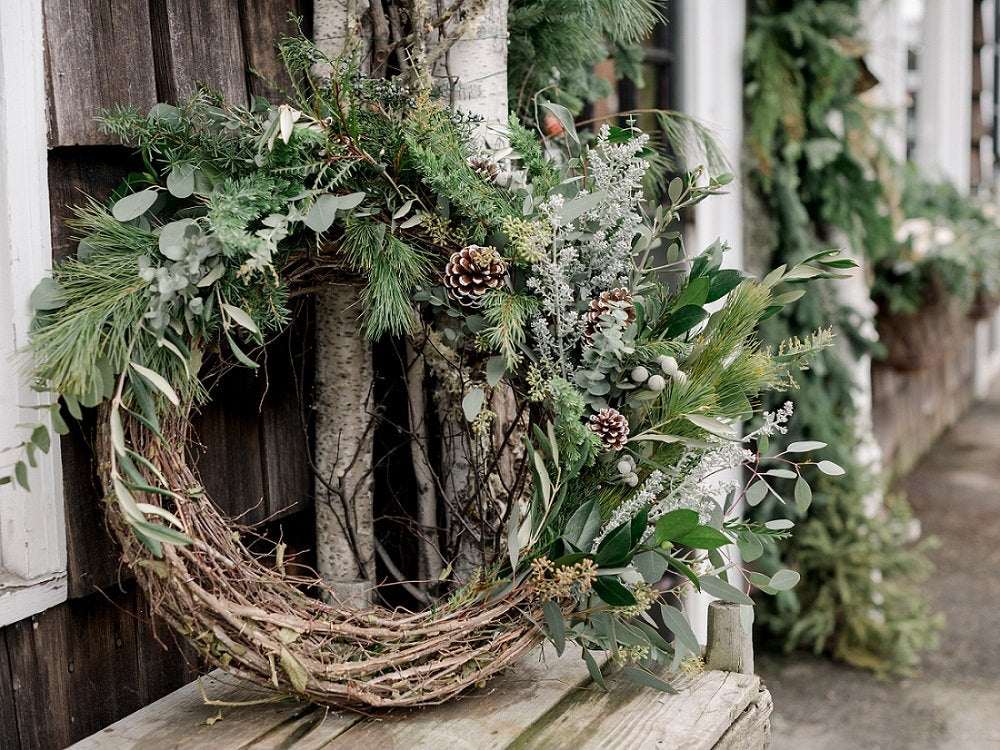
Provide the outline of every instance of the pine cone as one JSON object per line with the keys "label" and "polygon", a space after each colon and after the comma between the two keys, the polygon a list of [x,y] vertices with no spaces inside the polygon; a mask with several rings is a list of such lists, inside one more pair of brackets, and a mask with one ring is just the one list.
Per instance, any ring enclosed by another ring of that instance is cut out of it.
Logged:
{"label": "pine cone", "polygon": [[589,416],[588,427],[599,435],[604,449],[616,451],[621,450],[627,442],[630,429],[627,418],[614,408],[605,408],[600,410],[598,414]]}
{"label": "pine cone", "polygon": [[473,156],[468,158],[467,163],[471,170],[488,182],[496,182],[500,172],[500,166],[492,159],[486,156]]}
{"label": "pine cone", "polygon": [[616,288],[608,292],[601,292],[598,298],[591,300],[589,310],[583,314],[587,324],[584,335],[588,342],[592,342],[593,337],[606,323],[601,317],[617,309],[625,311],[627,318],[619,330],[623,331],[634,322],[636,315],[633,300],[627,289],[621,288]]}
{"label": "pine cone", "polygon": [[479,297],[490,289],[498,288],[503,285],[507,269],[506,264],[495,248],[470,245],[452,254],[446,267],[444,275],[444,283],[454,298],[461,303],[468,306],[477,306],[480,302]]}

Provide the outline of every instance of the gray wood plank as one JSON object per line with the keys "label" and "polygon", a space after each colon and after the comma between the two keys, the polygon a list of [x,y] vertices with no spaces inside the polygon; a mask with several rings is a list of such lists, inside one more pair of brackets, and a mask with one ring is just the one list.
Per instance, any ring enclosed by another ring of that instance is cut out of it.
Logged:
{"label": "gray wood plank", "polygon": [[[144,750],[195,750],[202,748],[238,750],[301,725],[302,717],[314,714],[316,710],[309,705],[290,701],[273,702],[274,695],[216,671],[201,679],[208,700],[240,705],[205,705],[198,682],[191,683],[72,746],[76,750],[126,750],[140,747]],[[351,715],[341,716],[330,714],[323,723],[326,731],[331,731],[337,723],[348,726],[358,720]]]}
{"label": "gray wood plank", "polygon": [[67,635],[69,614],[68,605],[64,603],[35,616],[18,622],[5,628],[8,649],[11,684],[13,688],[16,717],[21,748],[63,747],[74,739],[71,713],[69,709],[71,698]]}
{"label": "gray wood plank", "polygon": [[243,43],[248,71],[248,83],[251,94],[263,96],[276,104],[283,99],[280,92],[290,88],[290,80],[275,50],[275,45],[283,35],[293,36],[298,33],[294,24],[289,21],[289,13],[308,18],[311,14],[306,0],[240,0],[239,4],[242,27]]}
{"label": "gray wood plank", "polygon": [[297,314],[288,330],[266,347],[266,389],[260,415],[260,433],[267,517],[279,518],[295,512],[312,509],[313,477],[309,462],[311,452],[308,405],[311,399],[313,364],[312,350],[313,344],[311,316],[306,309]]}
{"label": "gray wood plank", "polygon": [[43,5],[49,99],[49,145],[86,145],[115,143],[116,139],[100,133],[93,119],[104,108],[129,104],[146,109],[156,102],[156,87],[152,63],[152,45],[148,4],[131,0],[44,0]]}
{"label": "gray wood plank", "polygon": [[206,2],[202,0],[151,0],[154,57],[156,61],[157,91],[161,100],[173,101],[189,97],[200,83],[221,92],[228,102],[239,104],[247,104],[246,64],[237,2],[230,0],[223,2]]}
{"label": "gray wood plank", "polygon": [[6,628],[0,628],[0,715],[4,720],[0,722],[0,750],[20,750],[20,743],[17,724],[14,697],[14,686],[11,672],[6,640]]}
{"label": "gray wood plank", "polygon": [[771,731],[770,718],[773,708],[772,696],[766,688],[762,687],[757,698],[732,725],[718,742],[713,750],[767,750],[770,746]]}
{"label": "gray wood plank", "polygon": [[[356,750],[360,748],[376,748],[380,750],[420,748],[445,748],[449,750],[499,750],[507,747],[525,730],[557,705],[569,694],[590,692],[583,687],[591,681],[578,649],[569,647],[563,657],[557,658],[549,645],[533,652],[512,669],[483,688],[444,705],[416,710],[396,712],[358,724],[327,746],[329,750]],[[557,745],[532,745],[537,748]]]}
{"label": "gray wood plank", "polygon": [[220,509],[243,524],[252,525],[264,520],[267,515],[260,431],[260,405],[263,393],[264,378],[249,369],[239,368],[225,374],[211,389],[212,401],[193,419],[194,435],[205,450],[194,450],[200,475],[208,495]]}
{"label": "gray wood plank", "polygon": [[693,677],[665,676],[680,692],[675,696],[637,685],[618,673],[608,680],[609,694],[594,690],[578,691],[512,743],[509,750],[528,750],[535,748],[572,748],[576,750],[604,750],[611,747],[633,750],[711,750],[735,721],[758,695],[760,682],[757,676],[711,671]]}

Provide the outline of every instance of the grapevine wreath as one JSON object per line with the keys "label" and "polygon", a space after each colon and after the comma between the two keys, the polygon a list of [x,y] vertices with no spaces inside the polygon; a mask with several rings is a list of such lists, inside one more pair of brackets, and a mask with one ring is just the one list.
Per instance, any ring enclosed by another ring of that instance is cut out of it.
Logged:
{"label": "grapevine wreath", "polygon": [[[810,499],[798,469],[820,443],[797,443],[769,453],[769,436],[781,434],[792,407],[764,415],[763,424],[740,439],[733,425],[752,417],[759,392],[793,385],[790,373],[830,338],[824,331],[771,352],[760,345],[756,325],[802,294],[793,285],[851,266],[830,252],[776,270],[759,282],[723,266],[720,244],[685,259],[679,234],[670,230],[680,210],[722,190],[729,177],[704,178],[699,171],[670,180],[665,205],[650,207],[642,196],[650,159],[646,136],[632,128],[605,127],[588,143],[565,120],[559,140],[545,143],[512,118],[500,153],[487,150],[474,131],[480,126],[441,107],[424,89],[364,77],[350,58],[327,58],[304,39],[289,39],[280,46],[298,84],[289,104],[236,107],[203,90],[184,104],[104,113],[103,128],[138,147],[146,165],[105,204],[91,202],[76,211],[79,253],[58,265],[31,295],[36,317],[30,346],[37,388],[57,395],[71,415],[99,406],[99,456],[109,524],[153,609],[216,666],[280,693],[342,708],[409,706],[441,702],[491,677],[548,636],[559,650],[576,641],[596,681],[602,678],[594,652],[604,651],[633,678],[652,687],[670,689],[651,669],[699,649],[684,615],[654,588],[668,570],[689,586],[747,605],[746,580],[771,593],[795,585],[795,572],[743,573],[724,553],[733,544],[751,561],[791,523],[752,524],[739,519],[738,505],[758,502],[788,481],[800,506]],[[208,400],[204,371],[237,366],[256,367],[255,348],[288,325],[289,298],[346,278],[361,285],[358,336],[405,338],[424,352],[442,412],[461,425],[481,501],[476,519],[490,535],[477,569],[421,611],[342,605],[324,582],[288,575],[279,557],[250,552],[246,533],[208,499],[191,460],[191,414]],[[47,428],[30,425],[25,456],[4,479],[26,485],[35,450],[48,448]],[[515,463],[512,484],[497,477],[497,450],[507,450]],[[751,481],[737,484],[725,470],[746,466]],[[56,431],[66,429],[56,402],[49,408]],[[314,75],[316,62],[327,64],[330,78]],[[497,448],[497,422],[507,439]]]}

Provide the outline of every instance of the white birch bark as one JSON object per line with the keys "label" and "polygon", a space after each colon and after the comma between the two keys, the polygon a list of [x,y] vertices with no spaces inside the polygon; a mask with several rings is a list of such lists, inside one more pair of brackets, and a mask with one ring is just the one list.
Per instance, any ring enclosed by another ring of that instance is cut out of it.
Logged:
{"label": "white birch bark", "polygon": [[[449,107],[482,118],[483,122],[476,136],[486,145],[497,146],[508,117],[507,64],[507,22],[508,0],[469,0],[464,16],[445,26],[444,36],[463,30],[461,35],[443,54],[433,49],[428,54],[435,83],[444,91]],[[481,492],[476,505],[470,505],[475,489],[471,480],[475,465],[472,459],[467,424],[455,422],[446,412],[441,421],[442,445],[442,484],[452,509],[467,507],[471,514],[467,524],[451,520],[448,525],[450,532],[462,535],[454,565],[455,576],[459,579],[467,577],[484,562],[481,539],[470,538],[470,528],[480,529],[482,535],[490,532],[483,525],[491,516],[487,498]],[[493,408],[498,413],[493,427],[501,432],[514,419],[511,409],[499,406],[512,403],[513,399],[495,397]],[[442,12],[448,3],[438,0],[437,11]]]}
{"label": "white birch bark", "polygon": [[[346,601],[374,582],[374,548],[371,471],[372,450],[369,426],[371,407],[371,349],[357,331],[357,289],[344,285],[317,296],[316,461],[318,474],[316,511],[318,572]],[[460,30],[463,35],[449,46],[425,51],[436,81],[447,93],[449,105],[484,118],[481,137],[489,142],[488,130],[507,121],[507,0],[471,0],[445,28],[444,38]],[[314,39],[325,53],[338,54],[354,37],[361,41],[364,59],[370,56],[373,34],[367,18],[368,0],[316,0],[314,7]],[[472,469],[463,425],[444,424],[444,487],[452,498],[465,496]],[[422,492],[418,512],[422,532],[428,533],[437,516],[433,490]],[[422,574],[433,576],[441,567],[426,548],[421,559]],[[446,10],[448,4],[438,2],[426,9],[425,23]],[[413,3],[408,9],[415,12],[420,3]]]}
{"label": "white birch bark", "polygon": [[[360,334],[358,297],[360,285],[340,283],[316,296],[315,456],[317,479],[315,486],[315,511],[317,570],[343,604],[362,607],[371,602],[371,589],[375,582],[375,557],[372,482],[372,438],[371,421],[373,372],[371,344]],[[370,48],[370,35],[362,19],[368,0],[316,0],[314,7],[314,41],[327,55],[339,55],[352,40],[360,41],[363,57]]]}

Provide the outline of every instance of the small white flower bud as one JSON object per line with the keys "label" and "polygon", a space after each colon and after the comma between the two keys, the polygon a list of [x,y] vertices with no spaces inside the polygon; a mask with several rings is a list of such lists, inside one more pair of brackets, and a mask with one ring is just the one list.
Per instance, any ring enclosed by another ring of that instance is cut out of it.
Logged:
{"label": "small white flower bud", "polygon": [[652,375],[646,382],[646,386],[651,390],[655,392],[660,392],[665,388],[666,382],[663,376],[659,375]]}
{"label": "small white flower bud", "polygon": [[630,376],[633,381],[637,383],[644,383],[649,377],[649,371],[645,367],[640,365],[632,369]]}
{"label": "small white flower bud", "polygon": [[682,384],[687,382],[688,376],[682,370],[678,370],[674,376],[674,378],[677,382]]}
{"label": "small white flower bud", "polygon": [[636,473],[631,473],[624,477],[624,482],[628,485],[632,487],[636,487],[640,481]]}

